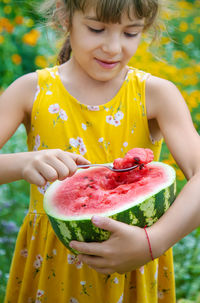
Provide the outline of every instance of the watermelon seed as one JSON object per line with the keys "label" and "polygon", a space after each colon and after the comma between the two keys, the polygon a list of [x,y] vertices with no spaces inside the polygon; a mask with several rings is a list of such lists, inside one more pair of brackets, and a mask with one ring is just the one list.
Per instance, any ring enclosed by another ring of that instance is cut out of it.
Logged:
{"label": "watermelon seed", "polygon": [[144,168],[144,164],[141,164],[139,167],[140,170]]}
{"label": "watermelon seed", "polygon": [[140,158],[138,157],[134,157],[135,162],[138,163],[140,162]]}

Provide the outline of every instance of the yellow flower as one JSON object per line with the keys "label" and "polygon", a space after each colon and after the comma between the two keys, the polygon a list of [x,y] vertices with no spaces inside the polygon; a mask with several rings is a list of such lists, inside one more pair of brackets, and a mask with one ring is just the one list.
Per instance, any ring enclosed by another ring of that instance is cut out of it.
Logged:
{"label": "yellow flower", "polygon": [[170,20],[170,16],[171,17],[169,13],[170,12],[164,11],[162,13],[162,18],[166,20]]}
{"label": "yellow flower", "polygon": [[6,14],[10,14],[12,10],[12,7],[8,5],[4,7],[4,13]]}
{"label": "yellow flower", "polygon": [[196,120],[200,121],[200,113],[197,113],[195,116]]}
{"label": "yellow flower", "polygon": [[17,16],[15,19],[15,23],[20,25],[23,24],[24,19],[23,18],[22,16]]}
{"label": "yellow flower", "polygon": [[24,43],[29,45],[31,46],[35,46],[40,36],[40,32],[38,30],[34,29],[32,29],[32,30],[24,35],[22,39]]}
{"label": "yellow flower", "polygon": [[194,40],[194,36],[192,34],[188,34],[183,40],[184,45],[185,44],[188,44],[192,42]]}
{"label": "yellow flower", "polygon": [[186,22],[182,21],[179,25],[179,27],[180,31],[185,32],[188,30],[188,24]]}
{"label": "yellow flower", "polygon": [[191,97],[188,98],[187,103],[190,110],[194,109],[192,108],[197,108],[199,104],[198,103],[196,99],[197,98],[195,98],[191,96]]}
{"label": "yellow flower", "polygon": [[35,59],[35,64],[39,67],[43,68],[47,67],[48,64],[47,61],[44,56],[37,56]]}
{"label": "yellow flower", "polygon": [[174,163],[174,161],[170,159],[164,159],[163,162],[167,164],[172,166]]}
{"label": "yellow flower", "polygon": [[164,44],[170,43],[170,41],[171,41],[169,37],[162,37],[161,41],[163,45]]}
{"label": "yellow flower", "polygon": [[34,25],[34,20],[30,18],[26,18],[25,21],[25,25],[28,27],[33,27]]}
{"label": "yellow flower", "polygon": [[192,92],[191,95],[196,98],[200,100],[200,91],[198,90],[196,90]]}
{"label": "yellow flower", "polygon": [[185,177],[181,170],[179,169],[176,170],[177,179],[180,180],[184,180],[185,178]]}
{"label": "yellow flower", "polygon": [[192,4],[187,2],[188,1],[178,1],[178,3],[177,3],[179,7],[183,9],[190,10],[194,7],[193,6]]}
{"label": "yellow flower", "polygon": [[195,68],[196,70],[196,72],[200,73],[200,64],[196,64]]}
{"label": "yellow flower", "polygon": [[194,23],[196,24],[200,24],[200,17],[196,17],[195,19],[194,17]]}
{"label": "yellow flower", "polygon": [[13,56],[12,54],[12,59],[13,63],[17,65],[21,64],[22,60],[21,56],[17,55],[19,54],[14,54]]}
{"label": "yellow flower", "polygon": [[14,28],[13,26],[8,19],[3,17],[4,18],[0,18],[0,28],[5,30],[10,33],[12,33]]}
{"label": "yellow flower", "polygon": [[199,106],[200,92],[198,91],[193,91],[187,98],[187,102],[190,110],[194,109],[192,108],[197,108]]}
{"label": "yellow flower", "polygon": [[0,43],[1,45],[4,41],[4,38],[1,34],[0,36]]}
{"label": "yellow flower", "polygon": [[3,2],[7,4],[10,3],[11,0],[3,0]]}
{"label": "yellow flower", "polygon": [[176,59],[180,58],[184,59],[188,58],[187,54],[186,53],[182,51],[176,50],[177,51],[173,51],[173,57]]}

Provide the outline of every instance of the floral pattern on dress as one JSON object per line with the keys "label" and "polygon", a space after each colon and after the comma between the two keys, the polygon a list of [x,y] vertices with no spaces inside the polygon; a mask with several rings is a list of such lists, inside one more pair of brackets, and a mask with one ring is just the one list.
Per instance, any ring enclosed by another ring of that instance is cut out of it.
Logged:
{"label": "floral pattern on dress", "polygon": [[40,92],[40,87],[41,86],[37,85],[36,91],[34,99],[34,103],[37,98]]}
{"label": "floral pattern on dress", "polygon": [[[19,233],[9,279],[5,302],[16,303],[92,303],[96,302],[115,303],[142,303],[175,303],[172,249],[168,250],[163,256],[131,272],[121,275],[116,273],[108,275],[102,275],[78,260],[59,240],[52,229],[51,224],[43,209],[44,194],[50,183],[43,187],[31,185],[30,207]],[[28,147],[30,151],[43,150],[49,148],[58,148],[72,153],[81,154],[93,163],[99,163],[112,162],[115,158],[124,156],[128,149],[142,145],[153,150],[157,161],[159,156],[161,143],[160,141],[153,145],[150,140],[146,125],[144,92],[145,84],[145,73],[132,68],[127,74],[126,82],[114,99],[102,106],[92,106],[81,104],[64,91],[64,88],[59,78],[58,67],[38,71],[38,85],[33,106],[33,112],[30,131],[28,135]],[[61,230],[68,234],[64,227],[60,226]],[[135,224],[135,217],[131,219]]]}
{"label": "floral pattern on dress", "polygon": [[38,186],[37,188],[39,192],[43,195],[44,195],[47,189],[50,185],[50,182],[47,182],[45,186],[41,187]]}
{"label": "floral pattern on dress", "polygon": [[25,258],[29,257],[28,256],[28,252],[27,248],[25,248],[20,251],[20,255]]}
{"label": "floral pattern on dress", "polygon": [[33,150],[36,151],[39,149],[41,143],[40,140],[40,136],[38,133],[35,138],[35,144]]}
{"label": "floral pattern on dress", "polygon": [[100,110],[99,106],[95,106],[89,105],[87,107],[89,111],[99,111]]}
{"label": "floral pattern on dress", "polygon": [[115,114],[113,115],[115,116],[110,115],[106,116],[106,121],[107,123],[115,126],[116,127],[121,125],[121,121],[124,117],[124,113],[120,111],[119,111]]}
{"label": "floral pattern on dress", "polygon": [[49,106],[48,111],[52,114],[56,114],[56,119],[53,119],[53,126],[57,126],[56,125],[60,120],[61,119],[63,121],[67,121],[68,119],[67,113],[62,109],[58,103],[54,104],[53,104]]}
{"label": "floral pattern on dress", "polygon": [[65,149],[72,152],[77,152],[81,154],[81,155],[85,155],[87,151],[86,147],[82,138],[80,137],[76,137],[78,138],[70,138],[69,142],[69,146]]}
{"label": "floral pattern on dress", "polygon": [[69,301],[69,303],[79,303],[79,301],[73,297],[71,297]]}

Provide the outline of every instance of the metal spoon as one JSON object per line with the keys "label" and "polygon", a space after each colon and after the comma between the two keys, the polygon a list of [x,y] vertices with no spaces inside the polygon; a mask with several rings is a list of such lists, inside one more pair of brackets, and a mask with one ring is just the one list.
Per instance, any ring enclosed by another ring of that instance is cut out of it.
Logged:
{"label": "metal spoon", "polygon": [[112,165],[98,164],[89,164],[87,165],[77,165],[78,168],[82,168],[95,167],[95,166],[99,167],[103,167],[107,168],[112,171],[115,172],[127,172],[136,168],[140,166],[142,166],[138,164],[131,167],[119,169],[113,168],[113,166]]}

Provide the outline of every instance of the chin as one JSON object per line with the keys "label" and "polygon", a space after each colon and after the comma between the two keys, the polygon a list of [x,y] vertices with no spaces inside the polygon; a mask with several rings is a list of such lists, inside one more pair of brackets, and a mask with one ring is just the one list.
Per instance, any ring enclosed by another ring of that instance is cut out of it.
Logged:
{"label": "chin", "polygon": [[116,70],[114,71],[110,72],[112,71],[101,72],[94,74],[88,74],[90,78],[91,78],[97,81],[104,82],[112,80],[118,75],[120,71],[118,70],[117,72]]}

